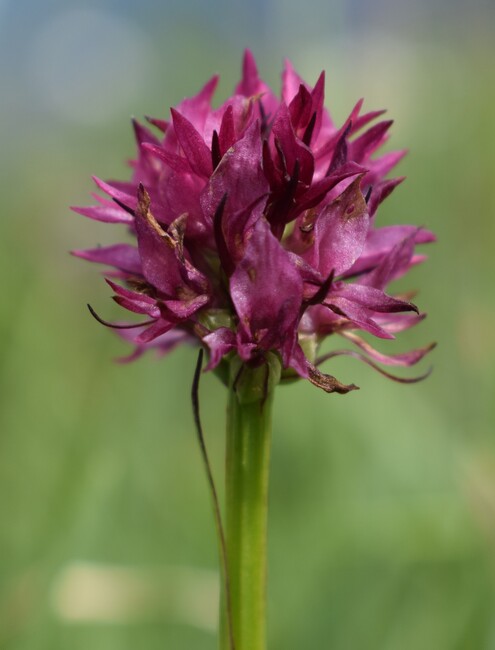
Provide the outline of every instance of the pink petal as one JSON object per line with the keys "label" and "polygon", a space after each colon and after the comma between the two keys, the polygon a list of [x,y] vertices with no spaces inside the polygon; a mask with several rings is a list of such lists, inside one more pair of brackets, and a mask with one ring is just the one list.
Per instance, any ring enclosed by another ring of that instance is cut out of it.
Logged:
{"label": "pink petal", "polygon": [[217,74],[207,82],[197,95],[190,98],[183,99],[176,108],[177,113],[178,112],[192,124],[195,129],[202,133],[207,117],[211,110],[211,100],[218,84],[219,78]]}
{"label": "pink petal", "polygon": [[387,132],[393,123],[392,119],[387,121],[383,121],[372,127],[355,140],[350,143],[349,148],[349,153],[350,159],[359,162],[365,161],[380,147],[387,141]]}
{"label": "pink petal", "polygon": [[[134,350],[130,355],[116,359],[121,363],[128,363],[134,361],[148,351],[155,350],[161,356],[165,355],[175,348],[179,344],[187,342],[193,342],[194,340],[187,332],[174,328],[146,343],[141,343],[137,344]],[[121,338],[132,343],[136,344],[136,330],[119,330],[118,333]]]}
{"label": "pink petal", "polygon": [[348,319],[351,325],[357,328],[369,332],[375,336],[385,339],[393,339],[394,337],[377,323],[371,316],[370,310],[354,302],[343,297],[333,297],[328,301],[327,306],[338,314],[343,316]]}
{"label": "pink petal", "polygon": [[160,143],[159,139],[147,128],[143,125],[139,123],[136,119],[132,119],[132,122],[134,130],[136,141],[139,147],[140,146],[145,143],[150,143],[155,145],[159,145]]}
{"label": "pink petal", "polygon": [[202,137],[194,127],[191,122],[175,110],[171,108],[174,128],[178,140],[190,165],[192,170],[200,176],[207,177],[212,173],[212,164],[210,151]]}
{"label": "pink petal", "polygon": [[142,263],[143,274],[149,283],[170,298],[175,297],[177,289],[184,284],[181,276],[174,243],[169,236],[161,233],[156,225],[149,211],[149,204],[142,198],[136,214],[136,229],[139,253]]}
{"label": "pink petal", "polygon": [[361,254],[365,243],[368,230],[369,218],[365,201],[360,189],[361,174],[349,186],[344,192],[319,215],[315,223],[313,235],[313,245],[303,255],[304,259],[312,266],[320,272],[323,277],[327,277],[332,270],[337,277],[351,267]]}
{"label": "pink petal", "polygon": [[137,275],[142,275],[143,271],[140,258],[138,251],[135,247],[128,244],[117,244],[112,246],[83,250],[74,250],[72,254],[88,261],[115,267],[125,272]]}
{"label": "pink petal", "polygon": [[397,226],[389,226],[371,230],[369,232],[362,253],[359,258],[355,263],[348,271],[347,275],[354,275],[371,269],[381,262],[384,256],[388,255],[395,246],[408,237],[414,234],[414,244],[421,244],[436,241],[433,233],[425,229],[419,229],[415,226],[409,225],[399,225]]}
{"label": "pink petal", "polygon": [[298,160],[299,168],[299,176],[302,182],[309,184],[312,178],[314,170],[314,158],[309,148],[296,138],[291,122],[288,109],[285,104],[281,104],[277,113],[272,129],[274,138],[279,141],[285,157],[286,170],[290,177],[293,175],[296,162]]}
{"label": "pink petal", "polygon": [[163,304],[169,312],[179,320],[184,320],[189,318],[200,309],[206,305],[209,300],[209,296],[205,295],[200,295],[187,300],[167,300],[163,301]]}
{"label": "pink petal", "polygon": [[236,88],[236,93],[249,97],[254,95],[259,94],[261,84],[255,59],[252,53],[249,49],[246,49],[244,53],[242,72],[243,76],[241,81]]}
{"label": "pink petal", "polygon": [[389,152],[378,158],[367,161],[366,165],[368,166],[370,170],[364,180],[365,183],[369,185],[374,185],[383,179],[402,159],[407,154],[407,150],[402,150],[398,151]]}
{"label": "pink petal", "polygon": [[113,202],[109,201],[96,206],[85,206],[81,207],[77,206],[72,206],[70,209],[77,213],[95,220],[107,223],[116,223],[131,224],[134,222],[134,218],[130,214]]}
{"label": "pink petal", "polygon": [[358,279],[359,284],[375,287],[379,289],[385,289],[388,283],[403,274],[412,264],[414,251],[415,239],[418,229],[398,243],[387,253],[382,258],[379,264],[371,271]]}
{"label": "pink petal", "polygon": [[301,85],[302,85],[308,90],[307,86],[301,77],[297,73],[289,60],[286,58],[282,77],[282,99],[285,104],[289,105],[298,92]]}
{"label": "pink petal", "polygon": [[374,216],[379,206],[393,191],[393,190],[405,180],[405,176],[383,181],[373,186],[368,203],[368,207],[371,218]]}
{"label": "pink petal", "polygon": [[[296,329],[302,301],[302,281],[298,270],[294,265],[288,252],[284,250],[272,233],[266,220],[259,219],[246,246],[244,256],[230,279],[230,294],[239,319],[238,339],[240,345],[255,343],[264,350],[279,349],[283,346],[284,365],[288,365],[296,339]],[[291,342],[289,346],[284,345],[288,337]]]}
{"label": "pink petal", "polygon": [[261,166],[261,140],[259,132],[259,125],[256,121],[249,128],[242,139],[236,142],[232,148],[224,155],[220,163],[211,177],[201,197],[201,202],[204,212],[212,218],[223,196],[227,193],[228,199],[226,209],[232,213],[246,208],[262,196],[268,193],[269,187]]}
{"label": "pink petal", "polygon": [[236,348],[236,337],[233,331],[225,327],[221,327],[207,335],[201,340],[208,345],[210,352],[210,359],[208,365],[206,366],[206,370],[211,370],[218,366],[224,356],[234,349]]}
{"label": "pink petal", "polygon": [[219,142],[222,157],[234,143],[236,139],[235,125],[234,120],[234,114],[232,105],[229,105],[223,115],[219,133]]}
{"label": "pink petal", "polygon": [[387,355],[380,352],[374,348],[366,341],[357,335],[351,332],[341,332],[341,336],[351,341],[365,352],[374,360],[386,365],[395,366],[411,366],[416,364],[424,358],[430,351],[436,347],[436,342],[423,347],[404,353],[392,355]]}
{"label": "pink petal", "polygon": [[420,323],[426,316],[426,314],[397,313],[393,314],[384,314],[376,316],[376,320],[380,325],[384,329],[391,334],[395,334],[408,329]]}
{"label": "pink petal", "polygon": [[115,187],[116,183],[107,183],[95,176],[92,176],[93,179],[98,188],[113,198],[116,199],[133,210],[136,208],[137,204],[136,196],[131,193],[125,192]]}
{"label": "pink petal", "polygon": [[107,278],[106,281],[113,290],[117,294],[114,298],[115,302],[125,308],[135,313],[145,314],[157,319],[160,315],[160,311],[154,299],[144,294],[134,291],[132,291],[113,282]]}
{"label": "pink petal", "polygon": [[373,287],[358,284],[340,283],[337,287],[333,288],[326,300],[333,303],[336,299],[341,297],[360,305],[371,311],[387,313],[410,311],[418,311],[415,305],[409,302],[392,297],[386,294],[381,290]]}
{"label": "pink petal", "polygon": [[188,161],[184,158],[165,149],[164,147],[151,144],[145,144],[143,148],[151,153],[167,165],[173,171],[181,173],[191,173],[191,167]]}
{"label": "pink petal", "polygon": [[294,129],[296,130],[304,128],[310,120],[313,112],[313,107],[312,96],[308,89],[302,84],[299,87],[298,91],[291,101],[288,107],[291,121]]}
{"label": "pink petal", "polygon": [[174,327],[174,323],[169,322],[163,319],[161,319],[151,325],[141,332],[135,340],[135,342],[139,344],[148,343],[161,336],[170,330]]}

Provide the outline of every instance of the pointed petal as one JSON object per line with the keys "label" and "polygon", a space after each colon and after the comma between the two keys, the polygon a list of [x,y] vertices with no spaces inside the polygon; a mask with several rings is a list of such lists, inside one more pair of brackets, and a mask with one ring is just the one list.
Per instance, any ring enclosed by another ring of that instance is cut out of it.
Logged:
{"label": "pointed petal", "polygon": [[416,232],[412,233],[394,246],[388,253],[383,256],[379,264],[371,271],[358,279],[359,284],[375,287],[384,290],[387,284],[401,275],[411,267],[413,259]]}
{"label": "pointed petal", "polygon": [[361,353],[351,350],[336,350],[324,355],[317,360],[317,363],[320,364],[325,361],[340,356],[349,356],[359,360],[373,368],[376,371],[387,378],[400,383],[407,384],[411,384],[419,382],[427,378],[432,373],[432,367],[425,373],[419,376],[411,378],[406,378],[397,376],[386,371]]}
{"label": "pointed petal", "polygon": [[312,94],[313,110],[316,116],[312,139],[313,143],[317,141],[324,120],[328,125],[331,121],[327,111],[324,108],[325,71],[322,71],[313,89]]}
{"label": "pointed petal", "polygon": [[146,116],[146,120],[151,124],[161,131],[162,133],[166,133],[167,130],[169,126],[169,122],[166,121],[161,119],[150,117],[152,116]]}
{"label": "pointed petal", "polygon": [[236,88],[236,93],[248,97],[258,94],[260,91],[260,81],[256,62],[254,56],[250,50],[246,49],[244,53],[242,72],[242,79]]}
{"label": "pointed petal", "polygon": [[391,334],[395,334],[406,330],[414,326],[423,321],[426,316],[424,313],[418,315],[413,313],[396,313],[392,314],[384,314],[376,316],[376,320],[382,328]]}
{"label": "pointed petal", "polygon": [[171,314],[179,320],[184,320],[189,318],[200,309],[206,305],[209,300],[209,296],[203,294],[189,298],[183,298],[180,300],[165,300],[163,303],[167,311],[167,315]]}
{"label": "pointed petal", "polygon": [[309,185],[312,179],[314,171],[314,160],[313,155],[309,148],[296,138],[291,122],[288,108],[285,104],[281,104],[278,111],[272,128],[273,136],[279,142],[285,158],[286,171],[290,177],[294,174],[295,167],[297,160],[299,165],[299,177],[302,182]]}
{"label": "pointed petal", "polygon": [[302,78],[298,75],[290,61],[286,58],[282,77],[282,99],[285,104],[289,105],[298,92],[301,85],[303,85],[307,90],[307,86]]}
{"label": "pointed petal", "polygon": [[121,190],[116,188],[117,183],[108,183],[102,180],[95,176],[92,176],[93,180],[98,187],[100,189],[107,194],[113,198],[118,200],[122,204],[127,205],[130,209],[134,210],[137,205],[137,201],[135,196],[131,193],[125,192]]}
{"label": "pointed petal", "polygon": [[289,104],[289,113],[292,125],[294,130],[303,129],[306,127],[313,113],[313,108],[312,95],[305,86],[301,84],[299,87],[298,91]]}
{"label": "pointed petal", "polygon": [[135,344],[136,346],[133,352],[129,356],[118,358],[117,361],[121,363],[128,363],[133,361],[142,356],[145,352],[153,350],[157,352],[160,356],[167,354],[180,344],[187,342],[194,342],[194,340],[187,332],[174,328],[146,343],[139,343],[136,345],[136,338],[138,338],[140,331],[136,336],[136,330],[119,330],[118,333],[122,339]]}
{"label": "pointed petal", "polygon": [[179,173],[191,173],[191,167],[188,161],[184,158],[165,149],[164,147],[151,144],[144,144],[143,148],[155,156],[167,165],[172,170]]}
{"label": "pointed petal", "polygon": [[392,355],[387,355],[380,352],[374,348],[366,341],[357,335],[351,332],[340,332],[341,336],[351,341],[365,352],[371,358],[380,363],[391,366],[411,366],[416,364],[420,361],[432,350],[436,347],[436,343],[432,343],[424,347],[420,348],[404,353]]}
{"label": "pointed petal", "polygon": [[143,271],[140,258],[138,251],[134,246],[127,244],[117,244],[111,246],[92,249],[72,251],[72,254],[85,260],[109,266],[112,266],[125,272],[137,275],[142,275]]}
{"label": "pointed petal", "polygon": [[163,190],[165,203],[171,220],[175,219],[187,213],[188,217],[187,222],[187,235],[190,237],[200,239],[204,241],[208,239],[209,231],[209,223],[205,217],[201,208],[200,201],[200,196],[204,186],[204,180],[191,173],[186,173],[172,172],[168,178]]}
{"label": "pointed petal", "polygon": [[141,332],[135,340],[135,342],[139,344],[148,343],[156,339],[164,334],[170,330],[174,327],[175,323],[169,322],[163,319],[158,320],[158,321],[151,325]]}
{"label": "pointed petal", "polygon": [[134,217],[120,207],[114,202],[107,201],[106,203],[95,206],[72,206],[71,208],[74,212],[98,221],[108,223],[115,223],[132,224],[134,221]]}
{"label": "pointed petal", "polygon": [[[286,352],[285,356],[287,356],[289,360],[288,361],[287,366],[295,370],[300,377],[305,378],[309,378],[309,374],[308,363],[303,351],[298,341],[296,341],[295,345],[291,346],[290,352]],[[287,339],[287,342],[290,346],[290,339]]]}
{"label": "pointed petal", "polygon": [[325,303],[333,312],[346,318],[353,327],[367,331],[377,337],[385,339],[394,339],[393,335],[378,324],[370,315],[374,313],[365,307],[343,297],[333,297]]}
{"label": "pointed petal", "polygon": [[139,253],[142,261],[143,274],[150,284],[169,297],[175,297],[177,288],[183,285],[183,281],[181,277],[173,240],[161,228],[152,215],[149,209],[149,198],[144,189],[140,189],[139,207],[136,213],[136,229]]}
{"label": "pointed petal", "polygon": [[399,226],[389,226],[370,230],[367,237],[362,253],[357,261],[347,272],[346,276],[355,275],[371,269],[380,264],[384,256],[388,255],[395,246],[408,237],[414,234],[414,244],[421,244],[436,241],[433,233],[425,229],[419,229],[415,226],[409,225],[401,225]]}
{"label": "pointed petal", "polygon": [[204,212],[212,218],[223,196],[227,193],[228,199],[226,209],[230,212],[235,212],[246,208],[260,197],[268,193],[269,187],[261,167],[261,139],[259,131],[259,125],[256,121],[248,129],[243,138],[236,142],[223,157],[205,189],[201,198],[201,202]]}
{"label": "pointed petal", "polygon": [[[308,283],[317,289],[324,281],[323,276],[311,266],[304,261],[301,257],[292,251],[288,251],[293,264],[297,267],[304,283]],[[312,296],[315,292],[314,288],[310,293]]]}
{"label": "pointed petal", "polygon": [[348,162],[349,156],[348,150],[349,148],[347,139],[352,127],[352,122],[350,122],[342,128],[340,132],[339,137],[335,145],[327,172],[326,171],[326,176],[332,175],[337,170]]}
{"label": "pointed petal", "polygon": [[156,145],[160,145],[160,141],[150,130],[133,118],[132,121],[136,142],[139,148],[143,143],[148,143]]}
{"label": "pointed petal", "polygon": [[226,109],[223,115],[219,133],[219,143],[222,157],[227,151],[234,144],[236,137],[234,118],[234,113],[232,105],[229,105]]}
{"label": "pointed petal", "polygon": [[158,318],[160,315],[160,311],[154,299],[146,295],[123,287],[106,278],[106,281],[116,294],[114,297],[115,302],[121,306],[133,312],[148,315],[154,318]]}
{"label": "pointed petal", "polygon": [[305,192],[298,204],[298,212],[306,210],[317,206],[320,202],[324,200],[328,193],[344,180],[359,175],[362,177],[366,170],[358,165],[351,162],[341,166],[329,176],[322,179],[311,184],[310,188]]}
{"label": "pointed petal", "polygon": [[385,177],[402,159],[407,154],[407,150],[402,150],[398,151],[392,151],[372,160],[369,160],[366,164],[369,168],[369,172],[363,181],[368,185],[375,185]]}
{"label": "pointed petal", "polygon": [[233,331],[225,327],[221,327],[202,338],[203,342],[207,344],[210,352],[210,360],[206,367],[206,370],[211,370],[218,366],[224,356],[236,348],[236,337]]}
{"label": "pointed petal", "polygon": [[366,203],[360,189],[361,174],[349,186],[345,191],[318,216],[313,232],[313,245],[303,255],[304,259],[326,278],[332,270],[337,277],[352,266],[363,250],[368,230],[369,220]]}
{"label": "pointed petal", "polygon": [[211,110],[211,101],[219,80],[219,76],[215,75],[205,84],[198,94],[190,98],[187,98],[180,102],[176,109],[180,114],[192,124],[192,126],[202,134],[207,117]]}
{"label": "pointed petal", "polygon": [[269,225],[264,219],[259,219],[245,248],[245,255],[237,267],[230,280],[231,297],[240,320],[238,332],[240,344],[254,342],[264,350],[279,349],[288,336],[295,345],[296,328],[302,301],[303,286],[299,272],[292,262],[291,258],[271,232]]}
{"label": "pointed petal", "polygon": [[248,229],[261,217],[270,188],[261,167],[261,139],[259,133],[259,126],[257,122],[249,127],[243,138],[235,143],[223,157],[202,194],[201,203],[204,213],[212,220],[220,205],[224,204],[221,217],[221,228],[227,249],[234,260],[240,259],[244,251],[244,240]]}
{"label": "pointed petal", "polygon": [[393,120],[383,121],[375,125],[349,144],[349,150],[350,158],[357,162],[362,162],[366,160],[380,147],[384,144],[387,139],[387,132],[393,123]]}
{"label": "pointed petal", "polygon": [[367,114],[359,115],[359,114],[363,104],[364,100],[360,99],[355,106],[348,119],[348,120],[352,122],[351,134],[356,133],[378,117],[382,115],[387,111],[381,110],[365,113]]}
{"label": "pointed petal", "polygon": [[212,173],[212,167],[211,154],[209,149],[205,143],[203,138],[194,127],[190,121],[174,109],[171,110],[174,128],[177,138],[192,169],[195,173],[206,178]]}
{"label": "pointed petal", "polygon": [[332,302],[341,297],[360,305],[371,311],[387,313],[410,311],[414,311],[418,313],[417,307],[412,303],[389,296],[379,289],[369,286],[347,283],[338,283],[341,285],[332,288],[330,295],[326,298],[325,303]]}
{"label": "pointed petal", "polygon": [[374,216],[380,204],[392,193],[394,189],[404,181],[406,177],[398,177],[393,179],[383,181],[372,187],[371,194],[368,203],[368,209],[371,217]]}
{"label": "pointed petal", "polygon": [[253,227],[262,216],[264,212],[267,195],[262,195],[246,208],[230,214],[228,219],[224,218],[222,222],[222,230],[228,251],[235,266],[241,260],[244,254],[245,243],[250,234]]}

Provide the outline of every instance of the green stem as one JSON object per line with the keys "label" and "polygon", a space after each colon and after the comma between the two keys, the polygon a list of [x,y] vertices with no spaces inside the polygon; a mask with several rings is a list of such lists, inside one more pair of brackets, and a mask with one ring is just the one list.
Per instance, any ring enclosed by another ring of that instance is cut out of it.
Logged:
{"label": "green stem", "polygon": [[[266,650],[266,603],[268,487],[271,432],[271,410],[273,399],[273,390],[266,389],[266,395],[259,395],[252,401],[245,402],[230,383],[227,422],[226,457],[226,517],[225,521],[230,589],[230,610],[235,650]],[[231,650],[228,628],[227,604],[224,593],[222,600],[222,612],[220,650]]]}

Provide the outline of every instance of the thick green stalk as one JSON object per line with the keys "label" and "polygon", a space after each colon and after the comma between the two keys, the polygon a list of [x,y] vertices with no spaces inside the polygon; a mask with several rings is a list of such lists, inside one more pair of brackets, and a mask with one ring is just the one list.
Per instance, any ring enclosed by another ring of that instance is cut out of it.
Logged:
{"label": "thick green stalk", "polygon": [[[266,650],[266,586],[267,564],[267,520],[269,465],[271,436],[271,410],[273,399],[273,387],[265,383],[265,393],[247,401],[231,387],[229,391],[226,449],[226,500],[225,521],[230,591],[230,613],[236,650]],[[227,601],[223,593],[220,649],[231,650],[231,642],[228,631]]]}

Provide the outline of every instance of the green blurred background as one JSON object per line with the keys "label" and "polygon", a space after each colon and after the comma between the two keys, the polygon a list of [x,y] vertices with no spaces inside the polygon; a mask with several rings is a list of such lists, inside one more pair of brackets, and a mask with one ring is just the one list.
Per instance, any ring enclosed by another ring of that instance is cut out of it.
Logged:
{"label": "green blurred background", "polygon": [[[412,271],[402,286],[421,289],[417,301],[430,317],[387,349],[399,351],[437,339],[432,378],[414,386],[395,385],[350,358],[336,361],[328,370],[362,390],[343,397],[324,394],[305,382],[281,388],[276,398],[270,507],[269,650],[491,650],[495,648],[495,453],[494,430],[495,304],[493,287],[494,227],[494,102],[495,10],[490,2],[323,1],[168,1],[0,1],[1,177],[0,265],[3,278],[0,329],[0,648],[8,650],[158,650],[209,650],[215,648],[217,556],[209,496],[194,436],[189,394],[196,351],[182,348],[160,362],[150,356],[125,367],[111,361],[127,352],[126,344],[93,321],[85,308],[88,301],[107,317],[118,316],[97,268],[68,256],[68,249],[118,241],[118,231],[70,213],[67,206],[90,202],[91,176],[126,178],[124,160],[135,154],[129,116],[166,116],[169,106],[194,93],[213,71],[223,75],[218,98],[229,93],[238,76],[244,46],[254,49],[264,78],[278,88],[282,58],[287,55],[311,84],[323,68],[327,69],[327,105],[340,123],[361,95],[369,109],[387,107],[394,120],[392,145],[411,149],[397,171],[409,177],[381,209],[380,223],[414,223],[428,226],[439,235],[426,264]],[[204,424],[217,478],[221,485],[225,393],[214,376],[204,376],[201,391]]]}

